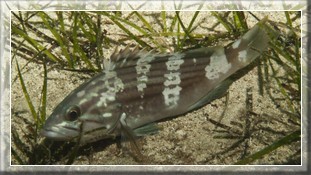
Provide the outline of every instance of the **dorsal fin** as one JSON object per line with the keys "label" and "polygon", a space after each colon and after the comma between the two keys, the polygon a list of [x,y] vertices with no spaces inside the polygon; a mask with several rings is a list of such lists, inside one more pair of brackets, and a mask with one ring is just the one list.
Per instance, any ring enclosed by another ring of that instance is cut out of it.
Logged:
{"label": "dorsal fin", "polygon": [[141,54],[142,55],[145,51],[146,52],[143,48],[141,51],[137,45],[134,49],[130,49],[130,47],[128,44],[125,48],[120,50],[116,49],[115,51],[110,58],[113,63],[117,66],[115,67],[121,67],[128,66],[132,65],[137,62],[137,59],[139,59]]}
{"label": "dorsal fin", "polygon": [[131,49],[129,45],[128,45],[123,49],[118,50],[118,46],[116,46],[116,47],[109,59],[104,60],[104,67],[105,71],[114,70],[112,69],[118,68],[131,66],[135,66],[137,62],[138,59],[142,57],[145,57],[150,54],[156,54],[154,53],[155,51],[154,50],[148,51],[145,48],[141,49],[137,46],[133,48],[135,49]]}

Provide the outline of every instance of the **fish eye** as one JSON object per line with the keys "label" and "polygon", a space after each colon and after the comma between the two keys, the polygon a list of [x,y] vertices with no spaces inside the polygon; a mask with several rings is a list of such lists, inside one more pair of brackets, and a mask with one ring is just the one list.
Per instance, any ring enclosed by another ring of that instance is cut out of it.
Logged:
{"label": "fish eye", "polygon": [[66,115],[66,120],[70,121],[74,121],[77,120],[81,113],[80,110],[81,109],[77,106],[72,106],[68,111]]}

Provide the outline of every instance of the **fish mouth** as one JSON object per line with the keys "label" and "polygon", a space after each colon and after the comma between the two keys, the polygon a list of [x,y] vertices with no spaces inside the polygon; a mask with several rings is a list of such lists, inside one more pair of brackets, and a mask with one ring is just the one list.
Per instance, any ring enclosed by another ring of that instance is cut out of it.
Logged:
{"label": "fish mouth", "polygon": [[40,135],[49,139],[51,139],[57,141],[68,141],[78,137],[80,132],[77,129],[73,128],[69,128],[53,126],[54,127],[45,128],[45,127],[41,130]]}

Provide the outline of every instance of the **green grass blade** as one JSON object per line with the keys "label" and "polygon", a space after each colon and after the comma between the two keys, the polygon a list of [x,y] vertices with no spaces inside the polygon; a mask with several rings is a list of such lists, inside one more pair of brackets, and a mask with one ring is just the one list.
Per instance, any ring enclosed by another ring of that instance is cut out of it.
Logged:
{"label": "green grass blade", "polygon": [[[80,20],[78,21],[80,25],[80,27],[82,27],[84,34],[88,36],[88,38],[91,42],[95,44],[97,39],[97,38],[96,34],[98,29],[97,28],[96,23],[94,23],[94,22],[90,16],[92,16],[86,12],[74,12],[79,14]],[[87,29],[84,27],[85,23],[88,29]]]}
{"label": "green grass blade", "polygon": [[48,58],[54,62],[58,62],[62,61],[60,60],[56,57],[48,50],[43,46],[29,36],[28,35],[28,34],[23,31],[19,29],[15,26],[11,26],[13,27],[11,28],[13,33],[15,33],[19,35],[23,38],[29,43],[38,51],[43,51],[43,52]]}
{"label": "green grass blade", "polygon": [[60,30],[63,32],[61,33],[66,33],[65,28],[64,19],[63,15],[63,11],[57,11],[55,12],[58,17],[57,19],[58,19],[60,26]]}
{"label": "green grass blade", "polygon": [[179,15],[179,11],[177,11],[175,12],[179,23],[186,35],[191,41],[194,41],[193,37],[190,35],[188,28],[185,27],[182,20],[181,19]]}
{"label": "green grass blade", "polygon": [[[105,12],[103,12],[103,14],[110,18],[113,22],[117,21],[118,22],[117,26],[118,25],[122,30],[127,27],[124,26],[120,23],[119,22],[119,21],[124,23],[132,27],[145,36],[146,36],[149,34],[139,26],[128,20],[122,19],[124,18],[119,17],[116,15],[110,15],[109,13]],[[127,34],[129,30],[127,29],[126,28],[127,32],[126,32]]]}
{"label": "green grass blade", "polygon": [[84,21],[83,17],[81,15],[78,21],[78,25],[79,27],[82,31],[84,35],[91,43],[95,43],[96,42],[96,38],[90,31],[86,29],[84,25],[83,26],[82,21]]}
{"label": "green grass blade", "polygon": [[173,20],[170,26],[169,31],[171,33],[175,32],[174,31],[174,29],[178,19],[177,18],[176,14],[173,18]]}
{"label": "green grass blade", "polygon": [[146,47],[153,48],[145,42],[143,41],[127,29],[127,27],[126,27],[119,22],[120,21],[121,21],[127,24],[136,29],[144,35],[147,35],[147,33],[141,29],[141,28],[134,24],[128,21],[122,19],[116,16],[110,15],[106,12],[101,12],[108,17],[120,28],[126,33],[130,36],[129,37],[136,41],[141,47]]}
{"label": "green grass blade", "polygon": [[155,44],[159,50],[163,51],[166,49],[156,40],[158,39],[154,39],[154,36],[157,36],[158,34],[153,28],[147,20],[140,14],[136,11],[132,12],[141,20],[144,25],[145,26],[146,26],[149,32],[149,33],[146,32],[145,36],[147,36],[151,41],[151,42]]}
{"label": "green grass blade", "polygon": [[232,25],[227,21],[227,19],[222,16],[220,16],[222,15],[216,12],[211,12],[213,16],[217,18],[220,23],[225,27],[227,31],[231,33],[233,29]]}
{"label": "green grass blade", "polygon": [[12,155],[17,161],[20,165],[25,165],[26,164],[17,153],[12,147],[11,150]]}
{"label": "green grass blade", "polygon": [[[283,87],[281,82],[280,79],[275,76],[272,77],[275,79],[275,80],[278,86],[281,93],[285,98],[285,100],[288,106],[290,111],[295,112],[294,107],[292,106],[294,106],[292,102],[293,102],[289,96],[289,95]],[[277,72],[276,71],[272,64],[271,60],[268,60],[269,62],[270,67],[272,71],[273,75],[276,75]]]}
{"label": "green grass blade", "polygon": [[[84,61],[90,69],[95,71],[95,67],[93,65],[90,61],[86,54],[80,46],[78,39],[78,31],[79,27],[81,29],[82,24],[78,21],[80,21],[78,17],[78,13],[74,13],[74,21],[72,33],[73,33],[73,38],[72,36],[73,42],[73,46],[74,52],[78,54],[80,59]],[[82,30],[87,37],[89,35],[89,32],[84,32],[82,28]],[[74,58],[77,56],[74,54],[73,53],[74,57],[72,58]],[[92,37],[88,37],[88,38],[92,40]]]}
{"label": "green grass blade", "polygon": [[62,37],[57,31],[56,29],[51,26],[48,20],[54,21],[46,14],[47,13],[42,12],[38,13],[46,27],[48,28],[55,38],[57,42],[61,48],[63,54],[66,59],[68,64],[70,68],[73,68],[74,66],[74,64],[67,50],[67,45],[65,45],[64,41],[66,40],[62,38]]}
{"label": "green grass blade", "polygon": [[152,33],[150,34],[155,34],[156,32],[150,24],[148,21],[147,23],[147,21],[141,14],[136,11],[134,11],[134,14],[141,20],[145,27],[147,27],[147,29]]}
{"label": "green grass blade", "polygon": [[41,91],[42,96],[41,103],[40,112],[40,116],[39,127],[37,128],[41,129],[42,126],[46,119],[46,111],[47,95],[47,68],[45,63],[43,63],[44,71],[44,76],[42,92]]}
{"label": "green grass blade", "polygon": [[163,26],[163,30],[162,30],[165,34],[167,32],[167,28],[166,15],[166,11],[164,10],[165,8],[163,3],[162,1],[162,6],[161,17]]}
{"label": "green grass blade", "polygon": [[289,64],[296,65],[296,62],[292,56],[282,47],[281,43],[271,43],[270,46],[272,48],[280,55],[282,55],[286,60],[290,62],[291,63]]}
{"label": "green grass blade", "polygon": [[247,31],[248,29],[247,22],[246,24],[245,16],[243,10],[242,12],[240,11],[234,11],[233,14],[233,16],[235,27],[241,31]]}
{"label": "green grass blade", "polygon": [[285,11],[284,14],[285,12],[285,16],[287,20],[287,24],[291,29],[293,27],[291,18],[290,17],[289,11]]}
{"label": "green grass blade", "polygon": [[177,27],[177,48],[175,48],[175,51],[177,51],[181,50],[182,46],[181,45],[181,40],[180,36],[181,38],[180,31],[180,25],[178,22]]}
{"label": "green grass blade", "polygon": [[103,51],[103,44],[104,38],[102,36],[101,19],[101,15],[99,14],[97,14],[97,24],[95,29],[96,37],[97,38],[96,41],[97,41],[96,44],[97,47],[96,52],[97,54],[96,59],[96,63],[99,70],[103,69],[102,68]]}
{"label": "green grass blade", "polygon": [[198,15],[199,15],[200,11],[202,8],[204,4],[205,3],[201,3],[194,15],[191,20],[189,25],[187,29],[187,31],[190,31],[190,33],[196,28],[192,28],[193,25],[195,20],[196,20]]}
{"label": "green grass blade", "polygon": [[242,165],[249,164],[254,161],[261,158],[265,155],[266,155],[280,147],[300,140],[301,139],[300,134],[301,136],[301,132],[302,131],[298,130],[284,137],[268,146],[261,150],[251,155],[246,158],[239,161],[234,164],[238,165]]}
{"label": "green grass blade", "polygon": [[26,87],[21,73],[18,63],[17,59],[16,62],[16,63],[18,74],[18,75],[22,88],[24,96],[26,100],[31,113],[34,120],[37,126],[38,124],[38,117],[33,104],[31,100]]}

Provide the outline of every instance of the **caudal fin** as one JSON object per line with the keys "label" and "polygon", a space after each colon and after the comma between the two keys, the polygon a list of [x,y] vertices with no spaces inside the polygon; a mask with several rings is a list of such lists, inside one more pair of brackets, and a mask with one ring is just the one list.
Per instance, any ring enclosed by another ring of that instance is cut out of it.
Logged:
{"label": "caudal fin", "polygon": [[226,52],[229,53],[234,54],[234,56],[237,56],[241,66],[246,65],[247,65],[260,55],[265,51],[267,50],[269,41],[270,39],[266,31],[265,30],[265,23],[267,20],[267,18],[264,18],[263,20],[259,22],[251,29],[238,40],[234,42],[231,46],[226,49]]}

